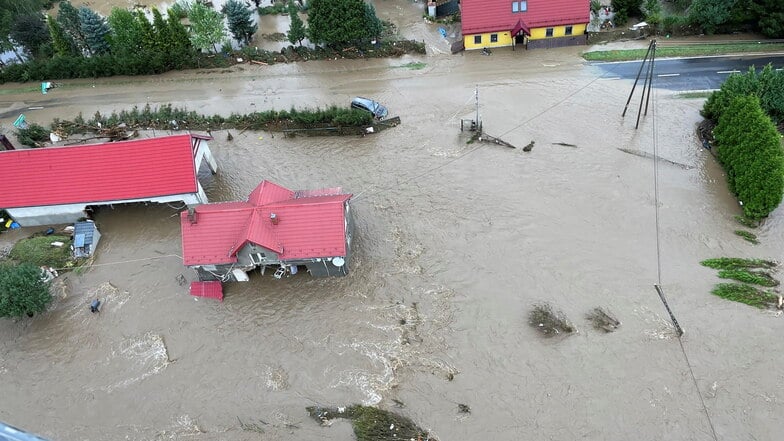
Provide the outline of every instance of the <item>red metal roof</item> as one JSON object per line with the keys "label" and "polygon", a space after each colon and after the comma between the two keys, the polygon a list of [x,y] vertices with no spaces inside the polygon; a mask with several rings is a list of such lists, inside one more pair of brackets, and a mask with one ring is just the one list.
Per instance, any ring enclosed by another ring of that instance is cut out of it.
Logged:
{"label": "red metal roof", "polygon": [[527,0],[527,12],[512,12],[512,0],[462,0],[461,5],[462,34],[466,35],[498,31],[512,31],[522,19],[522,29],[538,28],[572,24],[586,23],[590,22],[590,2],[586,0]]}
{"label": "red metal roof", "polygon": [[192,282],[190,286],[190,295],[199,297],[203,297],[216,299],[223,301],[222,283],[218,281],[200,281],[198,282]]}
{"label": "red metal roof", "polygon": [[[330,189],[295,192],[264,180],[251,194],[248,202],[236,202],[200,205],[194,209],[193,222],[187,211],[181,214],[183,257],[185,266],[233,263],[237,261],[236,253],[247,243],[251,242],[278,253],[281,260],[289,260],[346,256],[345,216],[344,203],[353,195],[340,193],[340,189]],[[328,194],[324,196],[313,196],[297,197],[297,194]],[[271,217],[274,212],[278,224],[273,223]]]}
{"label": "red metal roof", "polygon": [[2,190],[0,194],[0,208],[8,208],[100,202],[129,199],[136,199],[198,192],[198,186],[191,134],[99,144],[6,151],[0,152],[0,175],[2,179]]}

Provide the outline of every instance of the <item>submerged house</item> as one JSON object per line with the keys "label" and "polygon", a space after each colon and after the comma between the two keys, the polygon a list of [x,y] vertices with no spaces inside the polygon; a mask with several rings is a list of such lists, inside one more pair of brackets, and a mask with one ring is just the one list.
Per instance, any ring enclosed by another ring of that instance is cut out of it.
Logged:
{"label": "submerged house", "polygon": [[73,223],[87,216],[87,207],[142,202],[166,203],[183,202],[189,206],[209,202],[197,177],[203,162],[214,174],[217,170],[217,166],[207,143],[212,137],[191,134],[88,145],[0,151],[0,175],[3,179],[3,187],[0,193],[0,209],[4,209],[22,226],[33,226]]}
{"label": "submerged house", "polygon": [[89,220],[74,223],[73,240],[73,258],[88,258],[92,256],[100,240],[101,235],[94,222]]}
{"label": "submerged house", "polygon": [[585,44],[587,40],[586,29],[590,19],[590,2],[586,0],[462,0],[461,5],[463,43],[466,49],[478,49],[509,46],[523,45],[527,48],[547,48]]}
{"label": "submerged house", "polygon": [[352,195],[343,193],[341,188],[293,191],[265,180],[252,191],[247,201],[200,205],[181,213],[181,228],[184,265],[196,270],[201,281],[248,281],[248,271],[259,269],[263,272],[269,267],[275,267],[275,278],[305,270],[314,276],[342,276],[348,273],[353,226],[349,202]]}

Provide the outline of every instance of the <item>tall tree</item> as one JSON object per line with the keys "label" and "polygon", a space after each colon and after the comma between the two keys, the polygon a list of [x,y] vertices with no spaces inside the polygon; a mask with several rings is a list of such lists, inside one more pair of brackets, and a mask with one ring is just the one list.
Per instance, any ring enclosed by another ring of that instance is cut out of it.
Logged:
{"label": "tall tree", "polygon": [[81,25],[81,29],[85,39],[86,44],[92,54],[100,55],[109,52],[109,48],[108,37],[111,31],[105,19],[96,12],[85,6],[79,7],[79,18]]}
{"label": "tall tree", "polygon": [[371,21],[369,15],[370,11],[363,0],[310,0],[309,7],[308,33],[311,41],[318,44],[335,45],[343,45],[371,38],[373,34],[376,24]]}
{"label": "tall tree", "polygon": [[751,8],[759,17],[758,26],[763,34],[771,38],[784,38],[784,3],[780,0],[753,0]]}
{"label": "tall tree", "polygon": [[217,53],[217,44],[222,43],[226,37],[223,25],[223,19],[220,13],[200,3],[194,3],[192,6],[188,16],[191,23],[191,39],[193,46],[200,50],[207,51],[211,48]]}
{"label": "tall tree", "polygon": [[[5,50],[12,50],[16,53],[16,48],[11,39],[10,34],[12,26],[18,17],[26,14],[39,13],[44,6],[45,0],[0,0],[0,49]],[[16,55],[20,62],[25,61],[17,54]]]}
{"label": "tall tree", "polygon": [[17,317],[32,316],[36,313],[44,311],[52,299],[49,290],[49,284],[43,281],[40,267],[28,263],[16,265],[0,264],[0,317]]}
{"label": "tall tree", "polygon": [[226,16],[229,30],[233,36],[234,39],[247,45],[250,41],[253,35],[257,30],[257,26],[251,18],[251,11],[245,4],[238,0],[228,0],[224,5],[222,9],[223,14]]}
{"label": "tall tree", "polygon": [[86,43],[84,34],[82,33],[78,10],[67,0],[64,0],[59,3],[59,10],[57,16],[57,20],[67,34],[76,45],[79,51],[90,50]]}
{"label": "tall tree", "polygon": [[109,44],[112,53],[120,57],[135,56],[141,48],[143,41],[143,36],[136,19],[133,13],[127,10],[118,8],[114,8],[108,18],[108,22],[112,31],[109,37]]}
{"label": "tall tree", "polygon": [[41,53],[42,46],[51,42],[51,37],[46,23],[43,19],[41,13],[33,13],[31,14],[25,14],[17,17],[10,31],[10,37],[16,42],[25,47],[30,54],[38,57]]}
{"label": "tall tree", "polygon": [[64,56],[72,56],[76,54],[76,48],[73,42],[57,20],[53,19],[50,15],[47,15],[47,24],[52,41],[52,45],[55,55]]}
{"label": "tall tree", "polygon": [[728,22],[731,16],[733,8],[737,0],[694,0],[688,10],[688,19],[691,24],[699,27],[705,34],[712,34],[716,32],[720,26]]}
{"label": "tall tree", "polygon": [[306,36],[306,29],[302,20],[299,16],[299,9],[293,0],[289,0],[288,7],[288,11],[290,19],[290,26],[287,35],[287,39],[292,45],[295,44],[301,45],[303,40]]}
{"label": "tall tree", "polygon": [[187,30],[176,15],[168,13],[167,23],[171,37],[170,45],[170,59],[173,63],[173,68],[181,68],[189,64],[194,54],[193,47]]}

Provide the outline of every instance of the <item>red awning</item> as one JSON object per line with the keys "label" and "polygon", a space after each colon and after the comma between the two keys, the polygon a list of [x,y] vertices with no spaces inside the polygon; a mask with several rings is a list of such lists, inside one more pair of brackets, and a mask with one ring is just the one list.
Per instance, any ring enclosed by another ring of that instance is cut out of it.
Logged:
{"label": "red awning", "polygon": [[530,36],[530,30],[526,24],[521,20],[523,19],[519,19],[517,23],[512,30],[511,35],[515,36],[522,30],[526,35]]}
{"label": "red awning", "polygon": [[192,282],[190,286],[190,294],[193,296],[211,298],[223,301],[222,283],[218,281],[203,281],[201,282]]}

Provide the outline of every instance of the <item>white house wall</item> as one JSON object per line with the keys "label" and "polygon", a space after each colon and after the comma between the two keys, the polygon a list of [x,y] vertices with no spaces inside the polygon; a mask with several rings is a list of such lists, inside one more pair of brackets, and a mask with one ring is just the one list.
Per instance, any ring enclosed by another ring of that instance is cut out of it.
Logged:
{"label": "white house wall", "polygon": [[74,204],[16,208],[6,210],[15,221],[24,227],[74,223],[81,218],[87,217],[85,210],[88,205],[106,206],[133,203],[174,203],[179,202],[189,205],[196,205],[209,202],[201,184],[197,183],[199,192],[193,193],[181,194],[151,198],[145,198]]}

